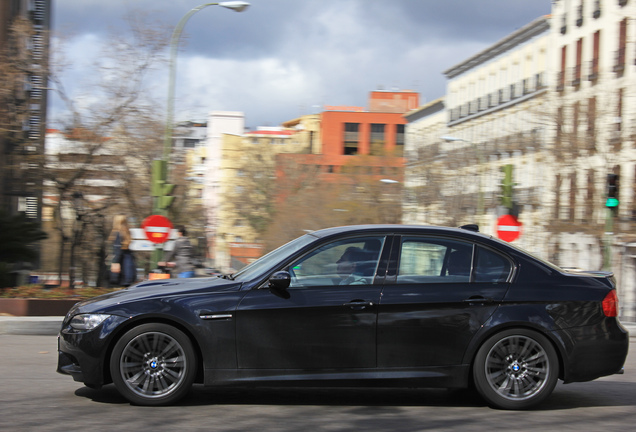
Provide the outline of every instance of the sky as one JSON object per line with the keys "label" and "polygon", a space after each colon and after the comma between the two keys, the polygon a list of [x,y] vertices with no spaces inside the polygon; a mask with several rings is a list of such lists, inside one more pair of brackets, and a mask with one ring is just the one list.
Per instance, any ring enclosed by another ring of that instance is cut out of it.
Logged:
{"label": "sky", "polygon": [[[247,127],[274,126],[303,115],[322,111],[323,106],[368,106],[369,92],[380,89],[413,90],[419,92],[421,105],[445,95],[446,85],[444,71],[472,56],[541,16],[550,14],[551,0],[249,0],[251,7],[240,13],[217,6],[207,7],[194,14],[185,25],[177,61],[175,116],[176,121],[205,121],[210,111],[242,111]],[[63,81],[68,92],[78,97],[80,78],[87,75],[98,47],[108,43],[110,32],[124,28],[126,15],[143,16],[173,28],[188,11],[206,2],[198,0],[53,0],[53,37],[64,41],[68,69]],[[149,78],[148,88],[154,99],[165,106],[168,82],[168,65],[164,63]],[[53,97],[49,115],[53,121],[61,112],[59,100]]]}

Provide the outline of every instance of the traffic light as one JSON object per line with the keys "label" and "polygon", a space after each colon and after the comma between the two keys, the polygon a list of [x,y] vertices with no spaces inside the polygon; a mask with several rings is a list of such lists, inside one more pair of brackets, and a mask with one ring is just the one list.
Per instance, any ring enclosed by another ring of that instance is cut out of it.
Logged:
{"label": "traffic light", "polygon": [[172,204],[175,198],[175,197],[171,195],[176,185],[166,183],[167,163],[163,160],[154,160],[152,167],[152,176],[151,195],[156,198],[154,210],[164,210],[169,208]]}
{"label": "traffic light", "polygon": [[514,185],[513,180],[513,164],[508,164],[501,167],[501,169],[504,174],[501,186],[502,193],[501,198],[501,205],[511,210],[512,210],[514,206],[513,195],[513,189]]}
{"label": "traffic light", "polygon": [[619,204],[619,175],[615,174],[607,174],[607,192],[606,207],[616,210]]}

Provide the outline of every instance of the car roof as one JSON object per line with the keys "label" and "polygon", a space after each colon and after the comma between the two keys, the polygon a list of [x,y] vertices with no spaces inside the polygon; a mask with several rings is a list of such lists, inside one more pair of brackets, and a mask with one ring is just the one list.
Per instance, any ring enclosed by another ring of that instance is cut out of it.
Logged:
{"label": "car roof", "polygon": [[333,235],[350,234],[359,234],[381,232],[431,234],[460,236],[468,238],[481,239],[486,239],[493,240],[492,236],[476,232],[467,228],[458,228],[439,226],[415,225],[383,224],[370,224],[368,225],[356,225],[342,226],[327,228],[311,232],[310,235],[321,238],[329,237]]}

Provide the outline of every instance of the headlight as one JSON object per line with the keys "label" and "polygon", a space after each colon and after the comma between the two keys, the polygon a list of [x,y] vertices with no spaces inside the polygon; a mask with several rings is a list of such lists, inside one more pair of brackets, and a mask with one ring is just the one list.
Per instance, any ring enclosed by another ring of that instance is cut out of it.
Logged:
{"label": "headlight", "polygon": [[102,322],[110,316],[106,314],[80,314],[73,317],[70,322],[70,326],[76,330],[89,331],[94,329],[99,326]]}

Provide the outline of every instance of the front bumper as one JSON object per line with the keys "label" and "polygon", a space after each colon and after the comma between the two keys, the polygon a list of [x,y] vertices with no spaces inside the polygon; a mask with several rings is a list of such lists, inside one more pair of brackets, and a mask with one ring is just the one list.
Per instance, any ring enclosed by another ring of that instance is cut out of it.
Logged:
{"label": "front bumper", "polygon": [[115,329],[128,318],[116,316],[109,316],[102,324],[92,331],[78,332],[69,327],[66,319],[58,336],[58,356],[57,373],[73,376],[74,381],[83,382],[86,386],[97,388],[110,382],[110,375],[107,367]]}

